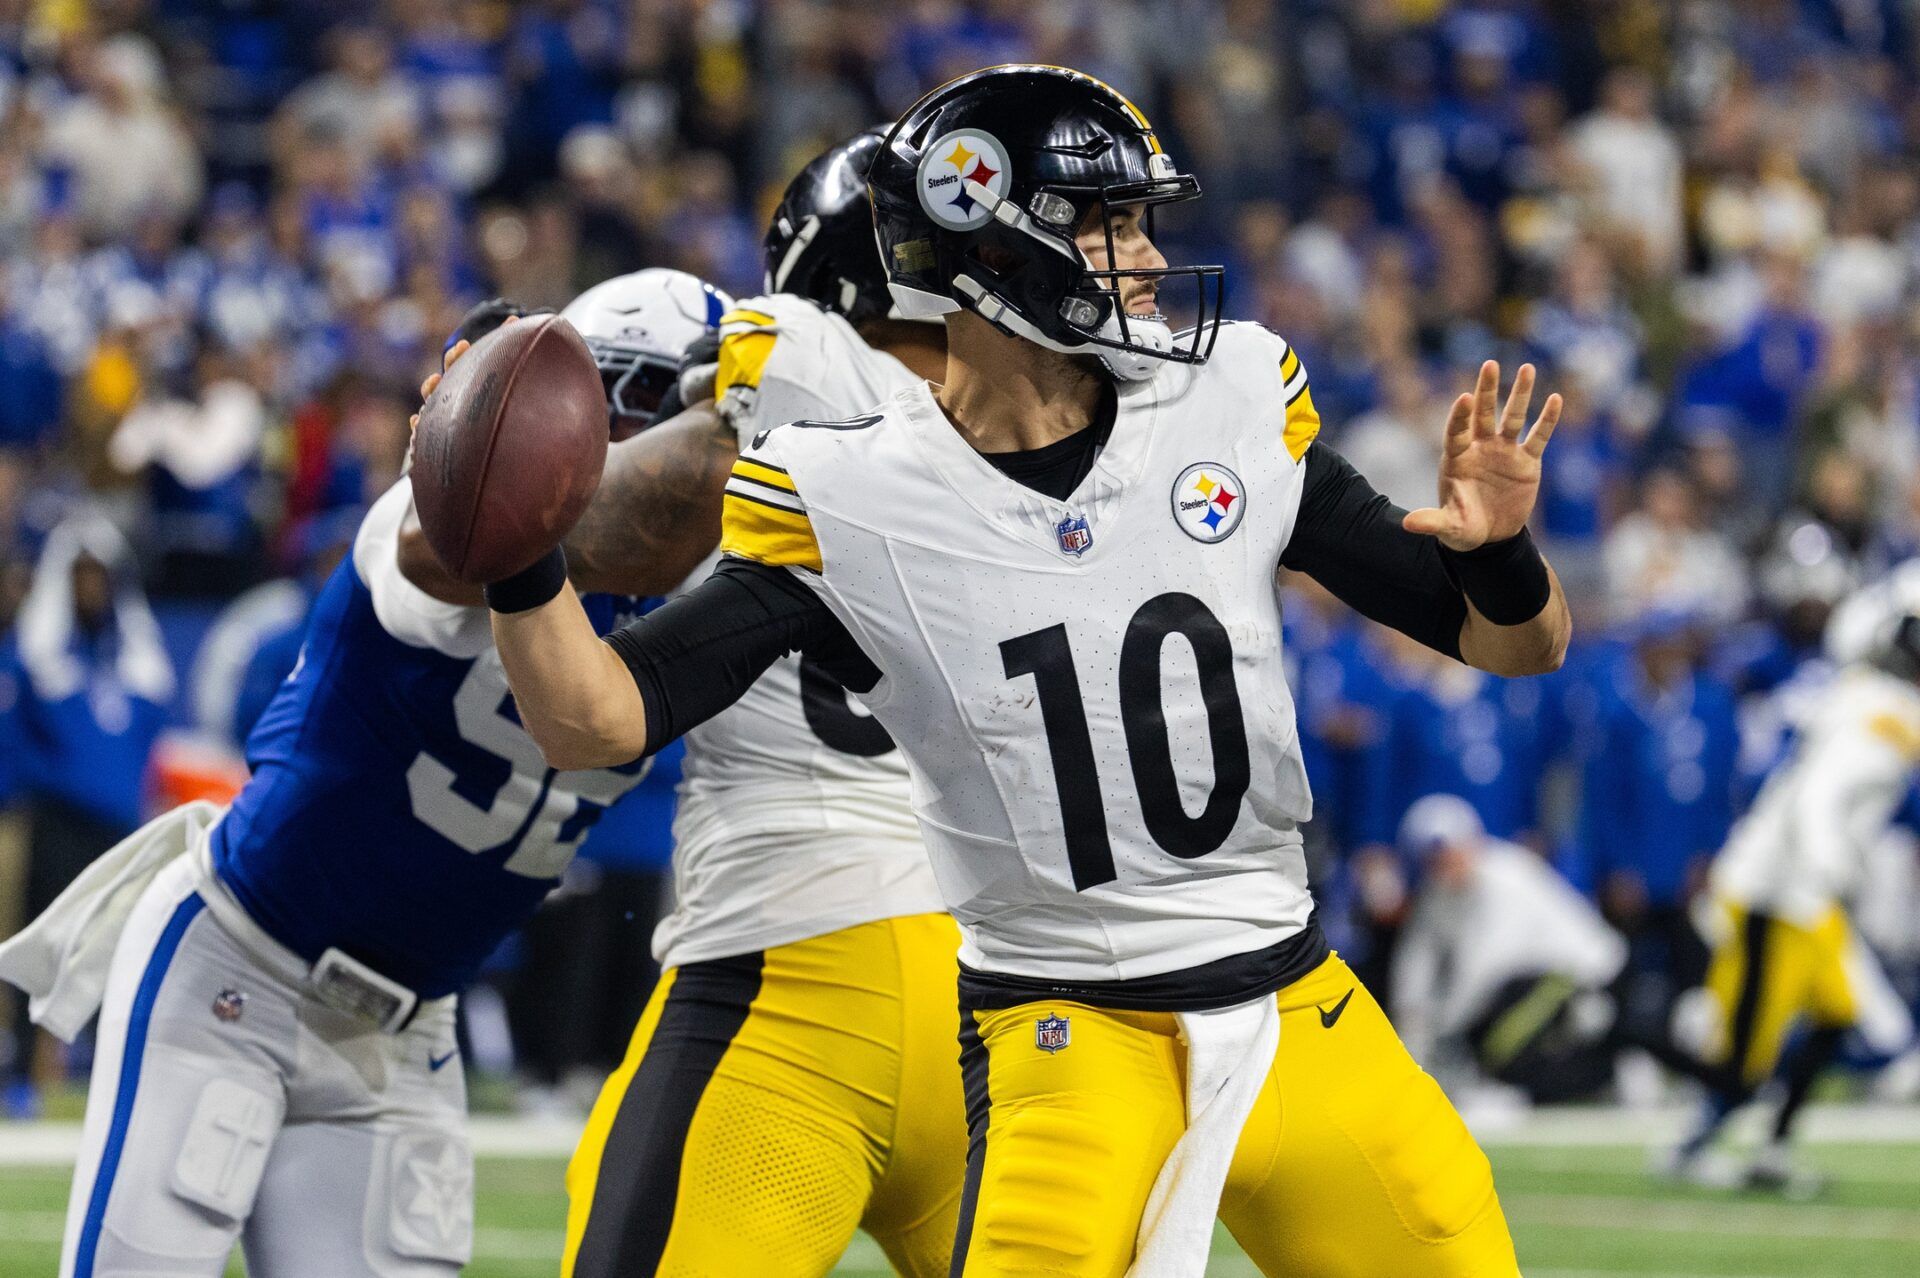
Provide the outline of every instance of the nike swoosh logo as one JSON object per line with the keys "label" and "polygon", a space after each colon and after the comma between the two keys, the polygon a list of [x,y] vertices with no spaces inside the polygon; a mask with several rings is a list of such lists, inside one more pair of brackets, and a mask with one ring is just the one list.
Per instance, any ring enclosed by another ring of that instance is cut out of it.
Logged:
{"label": "nike swoosh logo", "polygon": [[429,1067],[431,1071],[438,1071],[457,1055],[457,1048],[437,1058],[430,1055],[429,1060]]}
{"label": "nike swoosh logo", "polygon": [[1331,1029],[1341,1017],[1352,997],[1355,990],[1351,988],[1335,1006],[1331,1012],[1321,1008],[1315,1008],[1319,1011],[1323,1027]]}

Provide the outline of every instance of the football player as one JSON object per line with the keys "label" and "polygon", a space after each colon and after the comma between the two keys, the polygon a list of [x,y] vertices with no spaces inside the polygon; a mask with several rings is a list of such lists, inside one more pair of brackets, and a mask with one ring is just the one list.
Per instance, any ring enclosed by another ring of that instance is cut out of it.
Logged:
{"label": "football player", "polygon": [[[730,705],[780,654],[797,649],[859,697],[902,747],[939,887],[961,926],[962,1059],[971,1130],[954,1274],[1200,1275],[1216,1209],[1267,1274],[1517,1275],[1486,1157],[1316,926],[1299,845],[1310,802],[1282,660],[1274,575],[1281,564],[1308,572],[1367,615],[1495,674],[1546,672],[1560,664],[1570,625],[1561,591],[1525,531],[1559,397],[1525,430],[1534,374],[1524,367],[1502,411],[1492,362],[1451,410],[1435,508],[1398,512],[1324,444],[1300,357],[1263,327],[1219,322],[1220,267],[1168,267],[1146,224],[1152,208],[1198,195],[1136,107],[1101,81],[1064,68],[1015,65],[966,75],[923,98],[888,132],[869,176],[879,251],[901,313],[946,319],[949,353],[941,385],[911,385],[850,418],[794,421],[753,437],[728,482],[720,567],[704,583],[602,642],[567,586],[563,551],[488,590],[497,642],[530,732],[557,766],[597,766],[643,755]],[[1201,323],[1177,335],[1160,313],[1159,290],[1184,281],[1202,292]]]}
{"label": "football player", "polygon": [[[947,1274],[964,1168],[966,1125],[954,1050],[957,929],[945,912],[910,806],[906,770],[890,736],[817,663],[793,655],[773,662],[733,706],[690,731],[674,831],[675,908],[654,937],[663,973],[624,1062],[606,1083],[568,1171],[569,1223],[563,1272],[576,1278],[636,1278],[657,1273],[807,1278],[831,1271],[857,1228],[865,1228],[907,1278]],[[944,364],[944,327],[897,318],[874,251],[864,182],[881,137],[868,132],[818,157],[791,183],[766,235],[768,295],[747,299],[722,318],[715,372],[719,428],[675,445],[725,454],[702,494],[705,562],[688,581],[704,580],[713,566],[725,469],[754,436],[795,417],[842,417],[937,372]],[[658,526],[657,485],[615,480],[571,539],[605,566],[643,566],[627,528]],[[710,403],[652,429],[676,433],[716,412]]]}
{"label": "football player", "polygon": [[[0,950],[0,972],[33,992],[36,1013],[70,1037],[99,1005],[98,1045],[60,1264],[63,1278],[116,1274],[221,1275],[238,1238],[251,1272],[268,1278],[455,1275],[471,1256],[473,1178],[454,1031],[455,995],[508,933],[531,917],[601,813],[641,779],[642,764],[561,772],[548,765],[515,716],[484,608],[442,602],[401,551],[412,491],[403,480],[377,501],[318,597],[302,654],[247,741],[252,778],[225,812],[197,803],[160,818],[106,855],[38,924]],[[682,272],[646,271],[620,281],[622,332],[645,335],[636,355],[672,375],[686,347],[713,327],[726,301]],[[599,631],[639,615],[639,600],[596,595],[585,604]],[[483,329],[500,320],[500,307],[478,308],[471,322]],[[603,314],[572,314],[592,339]]]}
{"label": "football player", "polygon": [[[1849,920],[1848,907],[1866,887],[1870,861],[1920,768],[1920,584],[1908,573],[1859,596],[1835,620],[1844,624],[1833,645],[1849,662],[1804,709],[1793,744],[1711,866],[1708,929],[1713,948],[1705,986],[1714,1015],[1705,1055],[1720,1075],[1693,1130],[1669,1159],[1669,1172],[1715,1186],[1739,1182],[1800,1197],[1819,1189],[1819,1178],[1795,1164],[1789,1143],[1793,1126],[1820,1073],[1835,1057],[1847,1032],[1856,1031],[1875,1054],[1892,1058],[1913,1047],[1914,1027],[1909,1012]],[[1711,1144],[1728,1117],[1777,1073],[1785,1087],[1767,1139],[1744,1172],[1716,1154]]]}

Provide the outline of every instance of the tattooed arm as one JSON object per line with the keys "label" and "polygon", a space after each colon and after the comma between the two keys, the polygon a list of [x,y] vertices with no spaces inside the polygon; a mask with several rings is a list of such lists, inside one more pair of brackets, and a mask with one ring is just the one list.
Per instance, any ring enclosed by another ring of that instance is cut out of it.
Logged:
{"label": "tattooed arm", "polygon": [[737,435],[708,400],[609,449],[601,484],[583,517],[565,542],[570,578],[580,590],[643,596],[664,594],[684,580],[719,543],[723,491],[738,451]]}
{"label": "tattooed arm", "polygon": [[[579,590],[644,596],[664,594],[682,582],[718,544],[723,490],[738,449],[736,433],[722,421],[712,401],[706,401],[609,448],[600,484],[583,517],[565,540],[570,578]],[[411,510],[400,532],[399,561],[404,575],[427,593],[446,602],[477,606],[484,602],[480,587],[458,581],[440,565]]]}

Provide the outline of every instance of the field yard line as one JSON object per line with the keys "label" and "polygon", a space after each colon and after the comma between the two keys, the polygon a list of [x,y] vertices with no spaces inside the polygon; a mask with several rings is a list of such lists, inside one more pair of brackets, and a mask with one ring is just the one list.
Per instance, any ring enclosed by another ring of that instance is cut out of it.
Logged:
{"label": "field yard line", "polygon": [[[1583,1106],[1536,1110],[1519,1116],[1472,1124],[1477,1138],[1486,1146],[1629,1146],[1675,1142],[1697,1115],[1693,1107],[1676,1105],[1643,1110],[1601,1106]],[[1906,1144],[1920,1142],[1920,1106],[1865,1103],[1810,1106],[1803,1116],[1799,1135],[1811,1143]],[[1728,1125],[1733,1139],[1757,1139],[1769,1117],[1759,1106],[1749,1106]]]}
{"label": "field yard line", "polygon": [[[1515,1122],[1480,1127],[1476,1134],[1489,1147],[1577,1146],[1582,1147],[1633,1147],[1663,1144],[1677,1138],[1693,1114],[1685,1106],[1635,1112],[1598,1106],[1537,1111]],[[1920,1106],[1818,1105],[1807,1110],[1802,1131],[1810,1143],[1920,1144]],[[579,1131],[578,1122],[482,1114],[470,1121],[474,1152],[481,1157],[565,1157],[571,1153]],[[79,1148],[79,1124],[41,1122],[0,1124],[0,1166],[69,1166]],[[1740,1116],[1734,1125],[1735,1139],[1765,1118],[1757,1111]]]}
{"label": "field yard line", "polygon": [[[1569,1147],[1540,1146],[1528,1148],[1523,1161],[1512,1167],[1510,1174],[1531,1176],[1538,1175],[1583,1174],[1640,1177],[1653,1186],[1646,1160],[1641,1159],[1630,1165],[1595,1167],[1592,1162],[1593,1150],[1603,1148],[1596,1145]],[[1852,1166],[1840,1172],[1823,1167],[1822,1171],[1834,1183],[1903,1185],[1920,1183],[1920,1161],[1897,1168],[1880,1168],[1865,1172]]]}
{"label": "field yard line", "polygon": [[1509,1216],[1522,1221],[1552,1225],[1612,1230],[1636,1230],[1807,1238],[1839,1237],[1891,1241],[1920,1241],[1920,1213],[1886,1208],[1744,1203],[1701,1200],[1685,1203],[1656,1201],[1634,1196],[1572,1195],[1520,1193],[1500,1195]]}
{"label": "field yard line", "polygon": [[1713,1273],[1701,1273],[1666,1271],[1655,1272],[1638,1269],[1569,1269],[1526,1266],[1524,1278],[1789,1278],[1784,1275]]}

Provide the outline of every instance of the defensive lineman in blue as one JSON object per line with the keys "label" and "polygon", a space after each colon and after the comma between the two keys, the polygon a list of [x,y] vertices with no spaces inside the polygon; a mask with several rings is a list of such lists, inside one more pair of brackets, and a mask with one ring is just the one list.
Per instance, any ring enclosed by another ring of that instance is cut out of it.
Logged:
{"label": "defensive lineman in blue", "polygon": [[[247,742],[252,778],[227,812],[199,803],[159,818],[109,853],[30,929],[0,949],[0,974],[30,992],[37,1020],[70,1038],[99,1007],[99,1043],[62,1255],[61,1278],[143,1275],[213,1278],[239,1240],[256,1278],[436,1278],[457,1273],[472,1251],[472,1168],[454,1034],[454,998],[486,956],[538,907],[599,815],[638,782],[645,765],[563,772],[549,768],[519,723],[481,607],[445,601],[443,583],[418,573],[410,487],[404,480],[376,503],[317,603],[302,657]],[[710,329],[728,304],[692,276],[657,269],[610,282],[568,311],[622,388],[642,361],[669,382],[687,345]],[[601,595],[590,606],[603,632],[637,615],[639,600]],[[603,289],[618,289],[622,307],[604,305]]]}

